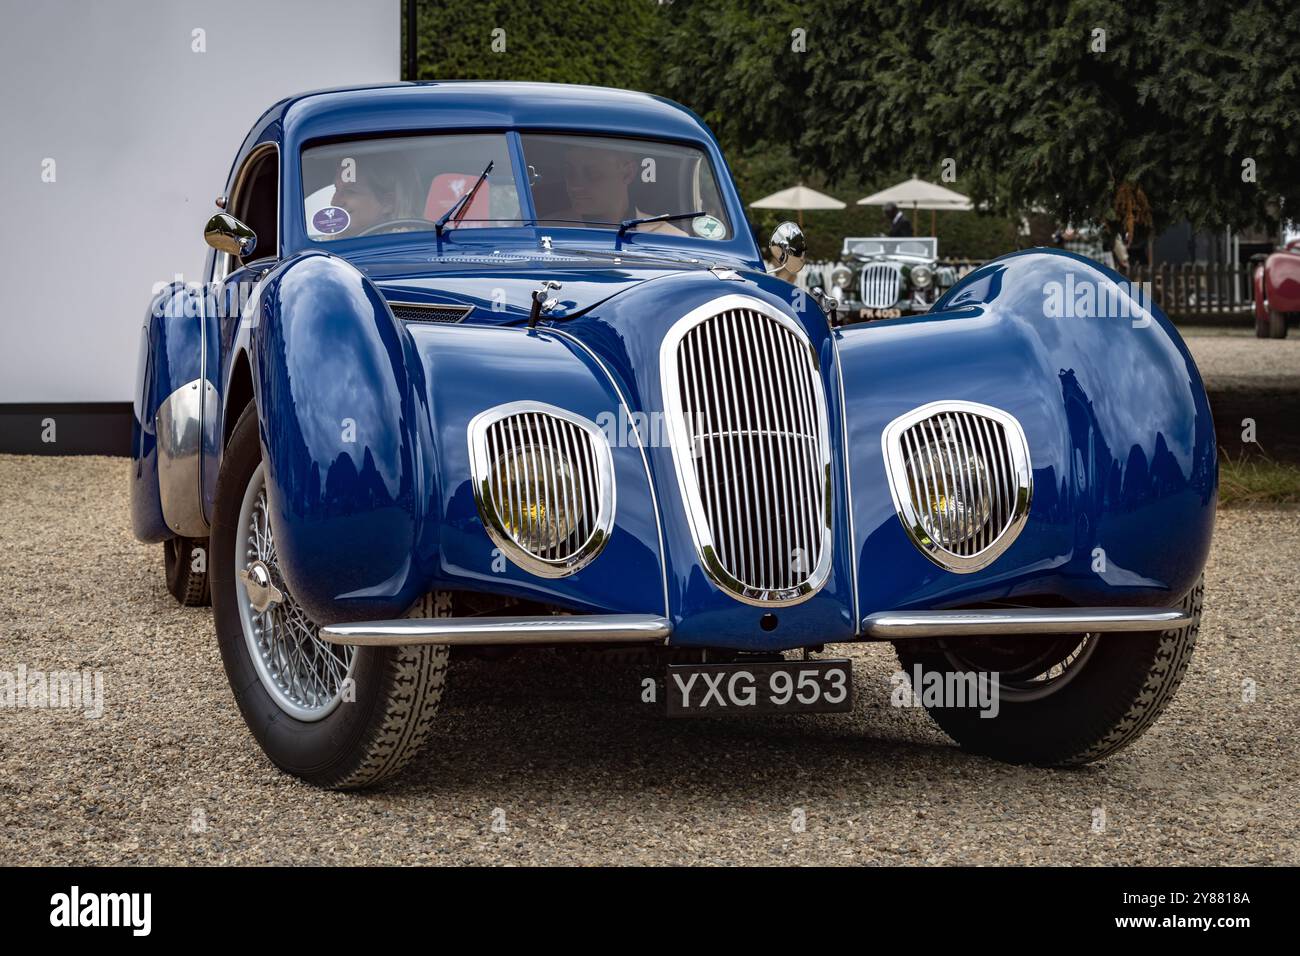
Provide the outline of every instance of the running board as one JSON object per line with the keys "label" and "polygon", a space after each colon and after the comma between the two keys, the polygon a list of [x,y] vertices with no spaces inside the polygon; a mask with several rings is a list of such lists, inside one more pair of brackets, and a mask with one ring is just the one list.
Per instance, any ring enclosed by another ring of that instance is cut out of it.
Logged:
{"label": "running board", "polygon": [[560,615],[540,617],[512,617],[414,618],[329,625],[320,629],[319,637],[328,643],[361,646],[385,646],[435,644],[476,646],[489,645],[635,644],[665,643],[672,629],[669,620],[657,615]]}
{"label": "running board", "polygon": [[1007,608],[999,609],[916,611],[890,611],[871,614],[863,621],[863,635],[866,639],[887,640],[914,638],[1026,635],[1030,636],[1111,632],[1138,632],[1176,630],[1191,623],[1192,615],[1181,609],[1123,608]]}

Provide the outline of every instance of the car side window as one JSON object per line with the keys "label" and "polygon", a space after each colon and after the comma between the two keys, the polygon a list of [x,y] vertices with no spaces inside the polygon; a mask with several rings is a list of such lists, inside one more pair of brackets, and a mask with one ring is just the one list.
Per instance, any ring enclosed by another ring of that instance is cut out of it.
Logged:
{"label": "car side window", "polygon": [[252,229],[257,237],[256,247],[250,258],[257,259],[278,256],[278,151],[270,148],[253,160],[250,167],[240,179],[239,190],[234,199],[233,214]]}

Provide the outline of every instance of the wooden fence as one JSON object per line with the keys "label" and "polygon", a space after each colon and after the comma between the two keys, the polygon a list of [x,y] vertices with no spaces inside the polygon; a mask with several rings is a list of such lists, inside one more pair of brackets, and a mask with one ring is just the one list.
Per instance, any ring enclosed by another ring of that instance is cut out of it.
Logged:
{"label": "wooden fence", "polygon": [[1155,267],[1136,266],[1130,271],[1129,280],[1135,283],[1149,283],[1154,300],[1172,320],[1191,323],[1204,322],[1221,322],[1227,324],[1250,324],[1253,320],[1252,263],[1234,265],[1223,263],[1157,263]]}

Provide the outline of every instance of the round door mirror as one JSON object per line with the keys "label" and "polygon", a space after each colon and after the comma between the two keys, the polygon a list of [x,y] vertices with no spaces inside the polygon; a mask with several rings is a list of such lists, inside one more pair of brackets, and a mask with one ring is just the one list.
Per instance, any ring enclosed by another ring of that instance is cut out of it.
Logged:
{"label": "round door mirror", "polygon": [[776,268],[777,274],[791,282],[804,266],[806,253],[806,240],[802,230],[795,222],[787,221],[780,224],[774,231],[769,243],[769,253]]}
{"label": "round door mirror", "polygon": [[204,232],[204,237],[207,244],[218,250],[234,257],[245,258],[253,252],[256,246],[256,236],[253,230],[232,215],[225,213],[218,213],[210,218]]}

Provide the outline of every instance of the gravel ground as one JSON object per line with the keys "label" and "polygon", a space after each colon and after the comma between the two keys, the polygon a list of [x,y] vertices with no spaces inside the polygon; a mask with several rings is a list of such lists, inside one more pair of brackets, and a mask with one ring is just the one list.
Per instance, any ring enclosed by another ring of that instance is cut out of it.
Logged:
{"label": "gravel ground", "polygon": [[[726,721],[668,721],[636,701],[637,666],[535,651],[500,662],[454,662],[439,736],[402,779],[375,793],[319,792],[274,770],[247,733],[227,688],[207,609],[178,608],[164,590],[160,547],[138,545],[129,534],[125,460],[0,457],[0,580],[0,670],[90,668],[104,674],[105,710],[100,720],[54,710],[0,710],[0,864],[386,863],[1209,864],[1300,863],[1300,770],[1295,689],[1300,621],[1293,571],[1300,563],[1300,509],[1222,512],[1208,574],[1205,624],[1188,677],[1169,711],[1139,743],[1103,764],[1071,772],[1012,767],[962,754],[917,711],[889,707],[890,648],[853,648],[859,705],[855,714]],[[1257,687],[1254,702],[1242,702],[1247,679]]]}
{"label": "gravel ground", "polygon": [[1250,332],[1230,335],[1192,328],[1180,329],[1210,392],[1240,389],[1300,392],[1300,335],[1293,331],[1289,338],[1282,340],[1258,339]]}
{"label": "gravel ground", "polygon": [[[1181,329],[1205,382],[1210,399],[1218,444],[1224,452],[1235,458],[1263,453],[1279,461],[1300,464],[1300,334],[1284,340],[1256,339],[1252,332],[1225,334],[1223,329]],[[1243,443],[1244,422],[1247,418],[1255,421],[1255,443]]]}

